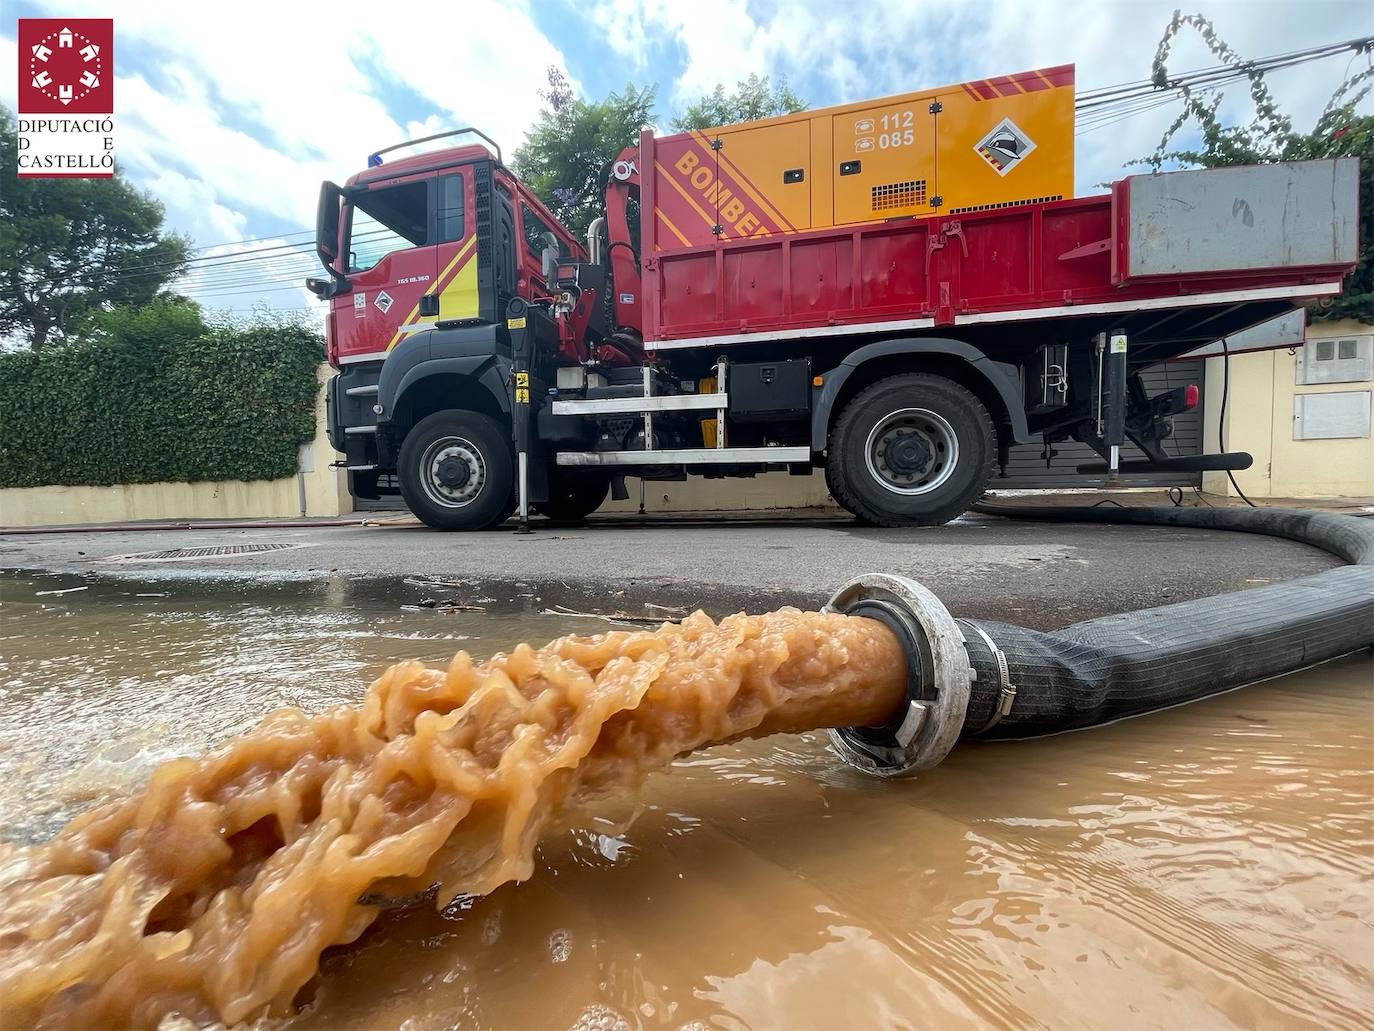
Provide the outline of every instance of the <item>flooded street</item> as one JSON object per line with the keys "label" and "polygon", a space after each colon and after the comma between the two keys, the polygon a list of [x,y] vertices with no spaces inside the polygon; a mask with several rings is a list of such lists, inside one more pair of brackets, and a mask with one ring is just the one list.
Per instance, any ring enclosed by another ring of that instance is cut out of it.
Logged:
{"label": "flooded street", "polygon": [[[1324,667],[1181,708],[1091,731],[1028,742],[960,746],[943,765],[911,781],[873,782],[838,764],[817,733],[708,749],[650,779],[641,816],[620,836],[571,831],[544,843],[534,878],[436,913],[425,906],[383,915],[354,946],[328,951],[307,1008],[290,1023],[299,1028],[627,1027],[818,1028],[904,1026],[1359,1027],[1374,999],[1374,686],[1368,652]],[[310,711],[356,699],[389,662],[411,657],[442,665],[460,647],[480,658],[518,643],[611,628],[605,621],[556,612],[539,588],[515,587],[498,599],[476,588],[377,587],[365,580],[208,582],[190,577],[149,581],[10,576],[0,578],[0,838],[39,842],[86,805],[140,785],[153,765],[251,728],[268,710],[289,704]],[[416,601],[452,597],[470,608],[420,607]]]}

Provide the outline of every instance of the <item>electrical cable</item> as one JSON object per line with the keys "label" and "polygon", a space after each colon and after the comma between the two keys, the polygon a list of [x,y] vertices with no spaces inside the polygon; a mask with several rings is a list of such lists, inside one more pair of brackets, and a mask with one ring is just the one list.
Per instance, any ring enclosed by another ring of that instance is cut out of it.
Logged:
{"label": "electrical cable", "polygon": [[[1227,338],[1223,336],[1220,340],[1223,352],[1223,387],[1219,412],[1218,441],[1219,449],[1223,454],[1226,450],[1225,439],[1225,416],[1229,392],[1229,348]],[[1226,470],[1228,479],[1240,498],[1251,508],[1259,507],[1245,495],[1237,482],[1232,471]]]}
{"label": "electrical cable", "polygon": [[1374,47],[1374,36],[1363,36],[1350,39],[1282,53],[1235,64],[1227,64],[1181,73],[1167,80],[1164,86],[1156,86],[1152,79],[1137,80],[1087,91],[1079,94],[1078,107],[1085,110],[1161,90],[1177,91],[1182,87],[1215,80],[1248,78],[1255,73],[1263,73],[1337,55],[1351,49],[1357,54]]}
{"label": "electrical cable", "polygon": [[[190,260],[183,265],[192,273],[236,266],[306,259],[314,253],[314,243],[282,244],[254,250],[210,255]],[[165,261],[119,269],[52,277],[24,284],[28,286],[47,284],[81,282],[93,279],[104,279],[113,283],[126,282],[155,277],[160,278],[159,273],[183,263],[172,261]],[[369,240],[388,234],[388,230],[378,230],[358,235],[357,241]],[[289,252],[270,258],[252,257],[282,250]]]}
{"label": "electrical cable", "polygon": [[[1165,393],[1171,393],[1173,389],[1172,386],[1169,365],[1168,361],[1159,363],[1160,371],[1165,381]],[[1176,458],[1181,457],[1181,451],[1178,445],[1178,440],[1172,435],[1172,422],[1170,437],[1165,440],[1172,440],[1174,444],[1173,453],[1172,457]],[[1168,448],[1161,448],[1167,452]]]}

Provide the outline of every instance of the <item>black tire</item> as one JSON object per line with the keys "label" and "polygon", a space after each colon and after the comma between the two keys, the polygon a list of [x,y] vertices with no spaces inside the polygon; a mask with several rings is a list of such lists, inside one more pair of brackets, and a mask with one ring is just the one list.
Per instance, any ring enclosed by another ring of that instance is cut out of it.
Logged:
{"label": "black tire", "polygon": [[596,510],[604,503],[610,488],[610,478],[592,473],[578,475],[550,472],[548,500],[534,504],[534,509],[552,520],[562,522],[575,522],[580,521]]}
{"label": "black tire", "polygon": [[508,436],[493,419],[473,411],[449,410],[435,413],[419,421],[404,438],[398,461],[398,475],[402,495],[413,513],[425,524],[439,530],[478,530],[492,527],[505,520],[513,509],[514,458]]}
{"label": "black tire", "polygon": [[866,387],[846,405],[835,422],[829,441],[826,472],[828,485],[835,500],[862,521],[888,527],[942,525],[966,511],[984,494],[993,474],[996,451],[995,427],[986,408],[976,396],[956,382],[936,375],[917,373],[892,376]]}

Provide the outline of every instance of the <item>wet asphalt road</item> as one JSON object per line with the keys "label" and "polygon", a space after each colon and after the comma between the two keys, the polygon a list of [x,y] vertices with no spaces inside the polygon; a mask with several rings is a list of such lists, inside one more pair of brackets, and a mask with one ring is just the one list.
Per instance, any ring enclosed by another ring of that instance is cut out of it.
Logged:
{"label": "wet asphalt road", "polygon": [[[817,606],[839,585],[857,574],[875,571],[905,574],[931,587],[956,615],[997,619],[1045,630],[1094,616],[1148,607],[1295,578],[1338,565],[1337,559],[1309,547],[1275,539],[1210,531],[1020,522],[972,514],[944,527],[895,530],[860,527],[841,517],[747,519],[658,517],[639,522],[605,517],[572,527],[537,524],[534,533],[519,536],[509,528],[474,534],[441,534],[416,525],[86,532],[0,536],[0,568],[70,573],[64,583],[93,576],[147,579],[340,579],[413,605],[427,595],[461,603],[466,596],[540,598],[586,611],[646,611],[645,603],[702,608],[714,615],[786,605]],[[179,549],[236,548],[243,545],[290,545],[274,551],[129,562],[128,556]],[[454,587],[426,588],[416,577],[463,581]]]}

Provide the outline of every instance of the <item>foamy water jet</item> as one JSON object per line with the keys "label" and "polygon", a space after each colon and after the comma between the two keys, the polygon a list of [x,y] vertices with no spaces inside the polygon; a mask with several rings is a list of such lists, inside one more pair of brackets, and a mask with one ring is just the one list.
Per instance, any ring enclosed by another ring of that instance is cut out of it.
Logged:
{"label": "foamy water jet", "polygon": [[436,906],[530,877],[540,835],[580,821],[639,787],[649,772],[698,747],[742,737],[884,721],[902,701],[907,669],[902,648],[887,627],[868,619],[786,609],[762,616],[734,616],[716,623],[701,613],[655,631],[562,638],[538,649],[524,645],[477,665],[462,651],[444,671],[409,662],[393,666],[369,688],[362,702],[308,717],[293,709],[271,713],[258,728],[201,757],[173,760],[156,769],[144,791],[80,815],[44,846],[8,850],[0,858],[0,989],[7,1026],[152,1026],[170,1014],[225,1024],[292,1013],[297,995],[316,973],[323,949],[357,940],[386,902],[422,895],[437,883]]}

